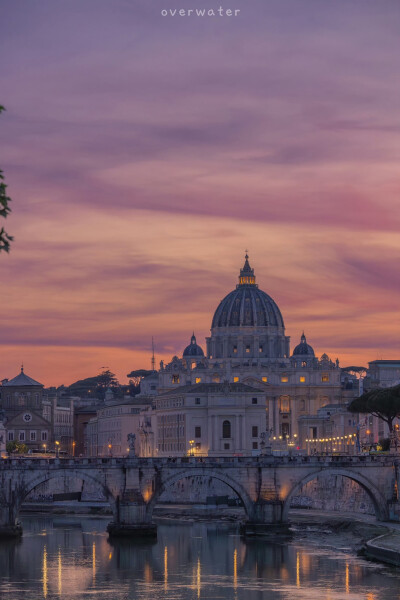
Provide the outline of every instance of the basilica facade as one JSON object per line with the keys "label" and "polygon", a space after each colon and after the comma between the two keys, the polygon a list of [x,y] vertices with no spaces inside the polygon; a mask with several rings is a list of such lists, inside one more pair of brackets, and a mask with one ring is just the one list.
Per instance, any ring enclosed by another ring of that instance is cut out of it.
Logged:
{"label": "basilica facade", "polygon": [[[259,452],[261,442],[267,440],[303,448],[308,438],[316,435],[313,425],[307,428],[307,417],[316,415],[321,408],[331,405],[347,405],[349,393],[342,389],[339,360],[332,361],[327,354],[317,357],[303,332],[292,353],[281,312],[275,301],[258,287],[247,253],[236,287],[221,300],[212,319],[210,336],[206,339],[205,350],[198,344],[194,332],[181,357],[174,356],[168,364],[161,362],[157,380],[157,395],[155,399],[156,429],[156,454],[163,456],[181,455],[187,451],[207,455],[247,455]],[[147,381],[143,380],[143,389],[145,393]],[[154,388],[154,374],[151,379]]]}

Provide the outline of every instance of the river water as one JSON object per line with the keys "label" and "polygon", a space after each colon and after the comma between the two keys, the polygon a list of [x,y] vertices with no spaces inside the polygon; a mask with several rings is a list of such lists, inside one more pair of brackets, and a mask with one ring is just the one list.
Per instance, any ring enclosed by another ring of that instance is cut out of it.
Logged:
{"label": "river water", "polygon": [[320,545],[311,545],[305,540],[277,543],[261,540],[245,540],[240,537],[236,526],[219,523],[178,523],[174,525],[159,525],[157,543],[134,543],[130,541],[110,543],[105,530],[107,519],[86,517],[30,516],[22,519],[24,530],[22,541],[0,542],[0,598],[10,600],[92,599],[117,600],[262,600],[266,599],[309,600],[400,600],[400,571],[365,561],[350,552],[328,549],[322,533]]}

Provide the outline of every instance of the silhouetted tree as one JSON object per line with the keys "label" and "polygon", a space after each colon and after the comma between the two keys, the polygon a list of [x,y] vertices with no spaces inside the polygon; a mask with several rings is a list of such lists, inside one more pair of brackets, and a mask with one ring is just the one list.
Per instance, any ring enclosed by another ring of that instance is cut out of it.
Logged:
{"label": "silhouetted tree", "polygon": [[[11,200],[7,195],[6,191],[7,187],[4,181],[4,177],[3,172],[0,168],[0,217],[6,218],[11,211],[9,204]],[[2,226],[0,232],[0,252],[2,251],[9,252],[10,246],[11,241],[13,241],[13,237],[8,234]],[[3,106],[0,105],[0,113],[5,110]]]}
{"label": "silhouetted tree", "polygon": [[140,369],[133,371],[126,376],[131,380],[130,383],[132,382],[135,387],[139,386],[141,380],[146,377],[152,374],[153,372],[152,370]]}
{"label": "silhouetted tree", "polygon": [[349,374],[357,377],[358,378],[365,377],[367,370],[367,368],[362,366],[348,366],[350,367],[346,367],[342,368],[342,371],[349,373]]}
{"label": "silhouetted tree", "polygon": [[393,387],[387,388],[376,388],[364,393],[359,397],[353,400],[348,406],[348,410],[353,413],[371,414],[386,422],[391,433],[393,430],[393,422],[395,418],[400,416],[400,384]]}

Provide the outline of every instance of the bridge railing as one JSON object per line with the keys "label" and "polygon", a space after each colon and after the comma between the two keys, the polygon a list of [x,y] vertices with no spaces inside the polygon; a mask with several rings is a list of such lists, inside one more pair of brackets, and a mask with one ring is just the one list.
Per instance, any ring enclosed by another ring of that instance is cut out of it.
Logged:
{"label": "bridge railing", "polygon": [[0,470],[15,469],[43,468],[50,465],[58,468],[91,467],[152,466],[166,466],[171,467],[176,466],[182,468],[183,466],[192,467],[230,466],[234,467],[247,466],[280,466],[298,464],[306,464],[318,466],[327,465],[344,465],[381,464],[385,465],[392,464],[400,464],[400,457],[396,455],[353,455],[336,455],[286,456],[228,457],[224,456],[220,457],[148,457],[144,458],[138,457],[125,458],[121,457],[93,457],[59,458],[19,458],[13,457],[0,460]]}

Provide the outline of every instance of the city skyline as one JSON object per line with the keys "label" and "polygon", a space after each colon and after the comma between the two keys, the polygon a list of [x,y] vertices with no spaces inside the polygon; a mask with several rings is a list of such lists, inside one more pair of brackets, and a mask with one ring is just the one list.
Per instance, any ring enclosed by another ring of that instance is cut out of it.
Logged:
{"label": "city skyline", "polygon": [[106,364],[124,384],[133,368],[150,368],[152,335],[155,339],[157,362],[182,352],[194,330],[202,348],[218,302],[235,287],[246,247],[260,287],[280,305],[292,351],[304,329],[318,356],[325,352],[345,366],[398,357],[400,284],[397,265],[400,256],[398,196],[399,189],[398,158],[400,15],[395,2],[385,1],[386,11],[374,1],[254,1],[251,8],[233,0],[243,11],[236,21],[215,24],[162,19],[157,12],[163,3],[85,1],[52,2],[8,4],[2,9],[6,26],[0,45],[0,63],[5,85],[0,101],[7,109],[0,118],[2,145],[0,161],[13,203],[6,229],[16,237],[9,255],[0,257],[3,308],[0,319],[1,377],[15,377],[22,361],[28,374],[46,385],[66,384],[97,373]]}

